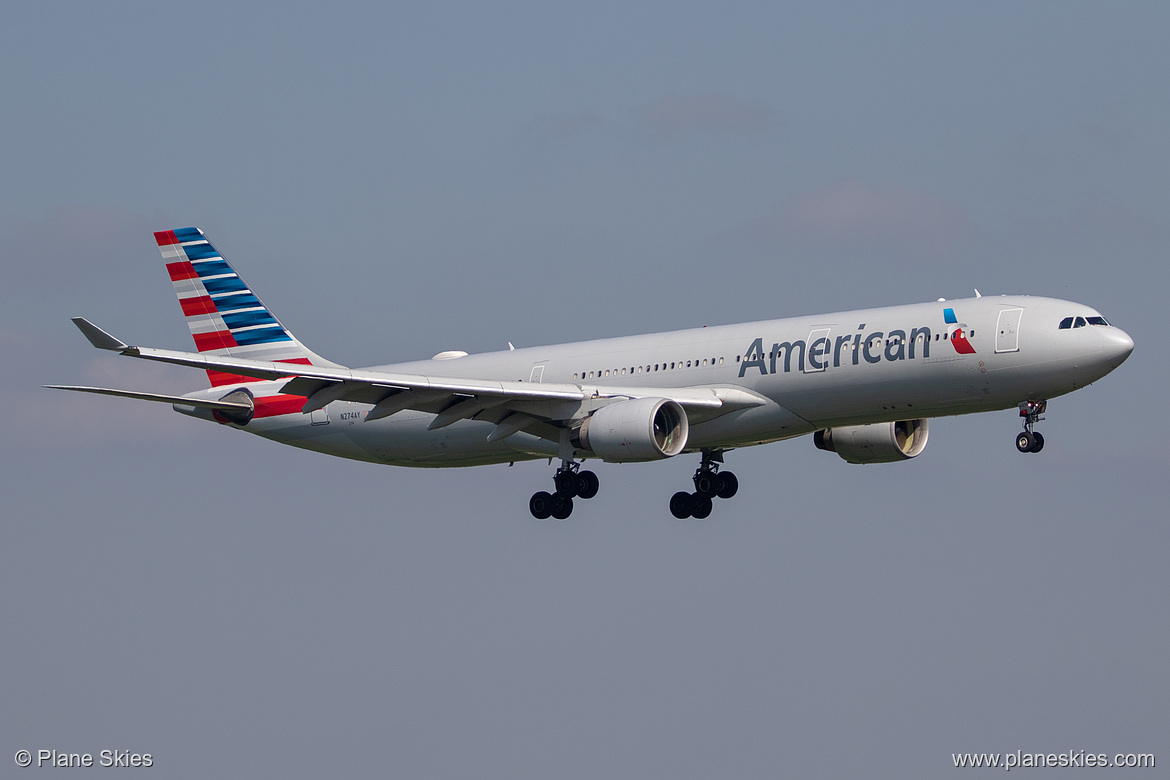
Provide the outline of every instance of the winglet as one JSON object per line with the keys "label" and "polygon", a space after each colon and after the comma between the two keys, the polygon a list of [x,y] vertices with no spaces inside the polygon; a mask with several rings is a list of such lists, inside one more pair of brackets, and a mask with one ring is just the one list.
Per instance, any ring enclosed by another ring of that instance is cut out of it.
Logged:
{"label": "winglet", "polygon": [[101,349],[120,352],[130,349],[128,345],[109,334],[83,317],[73,317],[72,321],[93,346]]}

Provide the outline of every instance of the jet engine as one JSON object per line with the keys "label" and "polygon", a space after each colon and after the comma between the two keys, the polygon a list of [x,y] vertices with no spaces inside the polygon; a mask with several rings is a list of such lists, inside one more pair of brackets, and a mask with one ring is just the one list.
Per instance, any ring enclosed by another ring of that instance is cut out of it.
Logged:
{"label": "jet engine", "polygon": [[858,464],[895,462],[912,458],[920,454],[926,445],[928,437],[928,419],[915,419],[905,421],[833,428],[817,431],[814,435],[814,445],[823,450],[835,452],[848,462]]}
{"label": "jet engine", "polygon": [[642,398],[612,403],[600,408],[573,430],[571,441],[575,448],[591,451],[604,460],[612,462],[630,462],[662,459],[679,454],[686,445],[689,429],[688,419],[684,410],[676,401],[660,398]]}

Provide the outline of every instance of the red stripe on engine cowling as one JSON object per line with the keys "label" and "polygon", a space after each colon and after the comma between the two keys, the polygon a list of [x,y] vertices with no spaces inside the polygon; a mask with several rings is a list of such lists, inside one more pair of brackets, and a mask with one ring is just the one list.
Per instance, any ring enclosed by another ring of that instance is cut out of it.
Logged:
{"label": "red stripe on engine cowling", "polygon": [[198,277],[197,273],[190,262],[185,260],[166,264],[166,267],[172,281],[179,281]]}
{"label": "red stripe on engine cowling", "polygon": [[166,246],[180,243],[173,230],[169,230],[163,231],[153,232],[158,246]]}
{"label": "red stripe on engine cowling", "polygon": [[217,310],[214,301],[208,296],[199,296],[180,299],[180,304],[185,317],[216,313]]}
{"label": "red stripe on engine cowling", "polygon": [[282,394],[280,395],[254,398],[254,408],[253,419],[296,413],[300,413],[306,401],[304,396]]}
{"label": "red stripe on engine cowling", "polygon": [[237,343],[232,335],[229,331],[213,331],[206,333],[199,333],[193,334],[194,341],[199,352],[236,347]]}

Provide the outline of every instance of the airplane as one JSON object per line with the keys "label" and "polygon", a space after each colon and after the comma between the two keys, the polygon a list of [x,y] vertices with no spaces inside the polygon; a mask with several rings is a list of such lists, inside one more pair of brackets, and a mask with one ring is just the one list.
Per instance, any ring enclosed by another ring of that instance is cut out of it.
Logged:
{"label": "airplane", "polygon": [[575,499],[590,500],[600,489],[596,473],[582,468],[584,461],[642,462],[698,453],[692,491],[677,491],[669,501],[670,513],[678,519],[709,517],[714,501],[737,494],[738,478],[722,467],[727,451],[812,434],[815,446],[854,464],[898,462],[919,456],[928,442],[929,418],[1018,408],[1023,428],[1014,441],[1020,453],[1039,453],[1046,441],[1034,428],[1051,400],[1105,377],[1129,357],[1135,345],[1131,337],[1086,305],[1043,297],[1007,295],[930,302],[526,348],[473,355],[454,350],[424,360],[363,368],[342,367],[309,350],[285,328],[197,227],[156,232],[155,237],[196,346],[196,353],[128,345],[80,316],[72,320],[95,347],[128,356],[206,370],[210,387],[179,396],[87,386],[49,385],[44,387],[171,403],[175,411],[297,447],[355,460],[410,467],[459,467],[558,458],[553,491],[532,494],[528,509],[538,519],[570,517]]}

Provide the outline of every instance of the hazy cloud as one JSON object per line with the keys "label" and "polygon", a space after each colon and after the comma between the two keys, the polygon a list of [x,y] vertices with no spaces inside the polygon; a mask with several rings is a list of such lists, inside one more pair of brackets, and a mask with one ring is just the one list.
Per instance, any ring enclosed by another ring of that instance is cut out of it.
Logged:
{"label": "hazy cloud", "polygon": [[901,185],[873,185],[855,181],[846,182],[796,196],[763,215],[749,220],[742,225],[742,233],[753,240],[781,246],[819,247],[827,249],[866,249],[870,251],[891,251],[919,256],[946,254],[972,238],[977,229],[959,207],[945,200],[927,195]]}
{"label": "hazy cloud", "polygon": [[66,366],[32,377],[9,388],[7,392],[8,401],[22,411],[10,419],[9,445],[19,441],[22,446],[51,448],[66,440],[72,446],[92,445],[99,442],[132,441],[145,445],[180,440],[192,434],[191,420],[173,412],[169,405],[44,388],[39,385],[50,383],[95,386],[179,395],[207,386],[206,374],[198,370],[175,371],[173,367],[122,358],[107,353],[96,357],[83,369]]}
{"label": "hazy cloud", "polygon": [[708,132],[752,132],[762,130],[770,120],[770,110],[763,106],[716,93],[705,95],[688,96],[670,95],[662,97],[642,111],[642,123],[655,130],[666,133],[675,133],[693,129]]}

